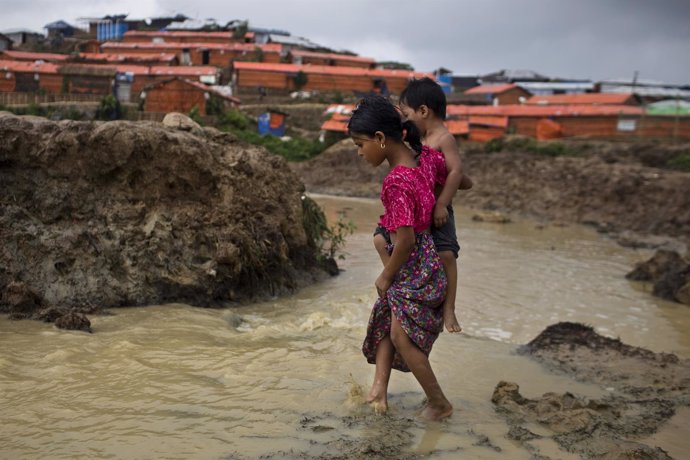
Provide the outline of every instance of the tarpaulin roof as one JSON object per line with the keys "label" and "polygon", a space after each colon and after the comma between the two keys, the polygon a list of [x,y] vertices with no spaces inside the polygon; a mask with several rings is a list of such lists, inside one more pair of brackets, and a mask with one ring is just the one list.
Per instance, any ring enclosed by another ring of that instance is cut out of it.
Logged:
{"label": "tarpaulin roof", "polygon": [[623,105],[632,102],[637,102],[634,95],[629,93],[625,94],[615,93],[583,93],[581,94],[561,94],[555,95],[533,96],[526,101],[526,104],[533,105],[557,105],[572,104],[595,105]]}
{"label": "tarpaulin roof", "polygon": [[411,79],[416,78],[421,78],[426,76],[431,77],[431,74],[427,73],[406,70],[394,69],[368,69],[364,68],[331,66],[311,65],[283,64],[252,62],[234,62],[233,67],[240,70],[244,69],[284,73],[296,73],[300,71],[307,73],[337,75],[361,76],[363,75],[375,77],[403,77]]}

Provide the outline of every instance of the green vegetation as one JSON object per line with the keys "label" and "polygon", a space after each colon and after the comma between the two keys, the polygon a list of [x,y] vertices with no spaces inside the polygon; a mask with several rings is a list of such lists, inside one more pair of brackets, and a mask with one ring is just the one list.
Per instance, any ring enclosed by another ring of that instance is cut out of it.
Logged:
{"label": "green vegetation", "polygon": [[203,126],[203,121],[200,114],[199,109],[196,105],[189,111],[188,115],[190,119],[197,123],[201,126]]}
{"label": "green vegetation", "polygon": [[69,76],[65,76],[63,79],[61,86],[61,94],[65,94],[69,93],[70,85],[70,80]]}
{"label": "green vegetation", "polygon": [[537,141],[536,139],[524,136],[506,136],[492,139],[486,142],[484,147],[486,153],[507,152],[523,152],[555,157],[560,156],[578,156],[583,154],[589,149],[589,145],[583,144],[566,143],[555,141]]}
{"label": "green vegetation", "polygon": [[249,22],[247,21],[243,21],[233,32],[233,38],[238,39],[244,39],[249,27]]}
{"label": "green vegetation", "polygon": [[264,54],[263,50],[259,47],[255,47],[255,61],[258,62],[263,62],[264,58]]}
{"label": "green vegetation", "polygon": [[353,222],[344,220],[344,215],[340,215],[337,222],[332,226],[328,226],[325,215],[316,202],[307,196],[303,196],[302,202],[303,206],[303,225],[308,238],[316,244],[321,262],[328,260],[334,260],[336,256],[340,259],[346,258],[341,251],[344,245],[346,237],[354,232],[355,226]]}
{"label": "green vegetation", "polygon": [[115,96],[111,95],[107,95],[101,99],[100,104],[96,112],[95,118],[99,120],[116,120],[122,118],[122,109],[120,103]]}
{"label": "green vegetation", "polygon": [[312,158],[321,152],[323,148],[322,143],[295,136],[288,140],[284,141],[274,136],[270,135],[262,136],[255,131],[247,130],[231,130],[239,139],[252,144],[264,146],[269,152],[282,156],[290,161],[303,161]]}
{"label": "green vegetation", "polygon": [[294,86],[297,91],[301,90],[308,82],[308,78],[307,74],[300,70],[296,74],[293,79]]}
{"label": "green vegetation", "polygon": [[270,152],[282,156],[290,161],[301,161],[309,159],[320,153],[326,147],[317,140],[312,140],[297,136],[293,136],[288,140],[284,141],[272,135],[261,136],[255,129],[255,124],[245,113],[236,109],[232,109],[227,111],[222,115],[218,117],[218,128],[222,130],[230,132],[234,134],[241,140],[251,144],[264,146]]}
{"label": "green vegetation", "polygon": [[219,117],[223,115],[225,110],[225,104],[221,98],[213,95],[211,95],[209,99],[206,101],[205,108],[207,115],[219,116]]}
{"label": "green vegetation", "polygon": [[27,106],[21,107],[13,107],[7,108],[7,110],[17,115],[28,115],[46,117],[50,117],[54,110],[52,107],[44,107],[34,103],[32,103]]}
{"label": "green vegetation", "polygon": [[247,115],[241,111],[237,109],[231,109],[226,111],[218,117],[218,122],[219,126],[228,130],[247,130],[252,122]]}
{"label": "green vegetation", "polygon": [[672,169],[688,172],[690,172],[690,153],[681,153],[668,161],[667,166]]}

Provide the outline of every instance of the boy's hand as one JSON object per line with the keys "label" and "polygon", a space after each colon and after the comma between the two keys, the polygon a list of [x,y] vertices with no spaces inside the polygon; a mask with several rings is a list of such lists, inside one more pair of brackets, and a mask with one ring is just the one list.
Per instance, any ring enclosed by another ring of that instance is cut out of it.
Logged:
{"label": "boy's hand", "polygon": [[445,206],[441,206],[435,205],[434,209],[433,218],[434,224],[436,227],[440,227],[444,225],[448,220],[449,213]]}
{"label": "boy's hand", "polygon": [[379,297],[383,297],[392,284],[393,280],[387,277],[382,272],[376,280],[375,284]]}

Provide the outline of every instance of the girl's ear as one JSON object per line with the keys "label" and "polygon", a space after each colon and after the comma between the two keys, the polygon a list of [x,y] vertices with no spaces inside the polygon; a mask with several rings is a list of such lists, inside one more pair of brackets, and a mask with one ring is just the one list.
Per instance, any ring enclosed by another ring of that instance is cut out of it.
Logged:
{"label": "girl's ear", "polygon": [[374,133],[374,137],[377,143],[378,143],[381,145],[385,145],[386,141],[386,136],[383,132],[379,131],[377,131]]}
{"label": "girl's ear", "polygon": [[418,109],[420,113],[420,114],[423,118],[427,118],[429,116],[430,112],[429,108],[425,105],[421,105]]}

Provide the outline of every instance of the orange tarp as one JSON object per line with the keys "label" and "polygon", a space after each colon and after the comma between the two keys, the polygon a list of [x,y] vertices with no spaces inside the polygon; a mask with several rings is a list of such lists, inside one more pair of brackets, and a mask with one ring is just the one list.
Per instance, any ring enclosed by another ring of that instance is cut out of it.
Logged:
{"label": "orange tarp", "polygon": [[552,120],[544,118],[539,120],[536,127],[536,138],[539,140],[546,140],[555,139],[559,138],[563,136],[563,131],[562,126],[558,123]]}

